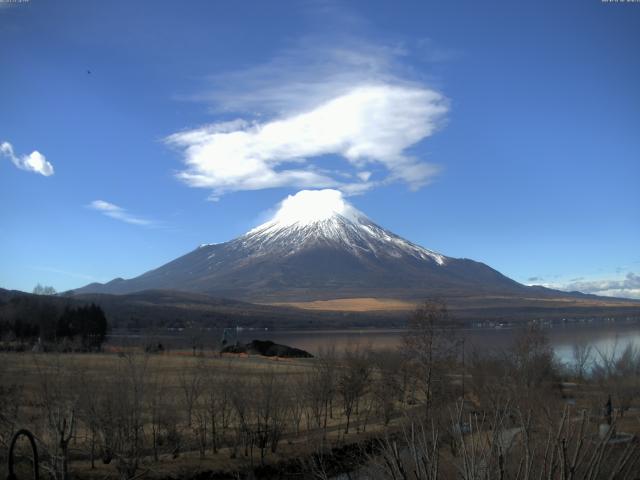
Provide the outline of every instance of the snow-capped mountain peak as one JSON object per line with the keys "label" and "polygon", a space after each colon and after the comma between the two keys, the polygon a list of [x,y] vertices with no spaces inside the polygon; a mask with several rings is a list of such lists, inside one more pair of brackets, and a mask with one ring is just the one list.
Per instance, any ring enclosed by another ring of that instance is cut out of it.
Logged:
{"label": "snow-capped mountain peak", "polygon": [[280,227],[297,226],[302,227],[325,221],[333,217],[339,216],[354,222],[367,217],[344,199],[342,192],[332,189],[324,189],[322,190],[303,190],[293,195],[290,195],[280,203],[277,211],[270,221],[253,229],[252,231],[259,230],[268,225],[276,225]]}
{"label": "snow-capped mountain peak", "polygon": [[439,265],[444,265],[447,257],[414,244],[380,227],[345,200],[342,192],[331,189],[323,190],[304,190],[288,197],[282,202],[271,220],[251,230],[239,239],[243,249],[248,249],[258,256],[263,252],[279,251],[284,255],[290,255],[311,245],[319,245],[338,247],[359,256],[371,255],[377,257],[410,257],[433,261]]}

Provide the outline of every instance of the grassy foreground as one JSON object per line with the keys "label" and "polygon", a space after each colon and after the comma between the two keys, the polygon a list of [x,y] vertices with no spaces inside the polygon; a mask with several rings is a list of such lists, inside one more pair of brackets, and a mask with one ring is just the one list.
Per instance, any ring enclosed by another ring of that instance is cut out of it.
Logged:
{"label": "grassy foreground", "polygon": [[[175,351],[150,354],[136,348],[93,354],[0,353],[0,441],[4,448],[15,430],[27,427],[37,435],[45,476],[57,480],[79,478],[132,480],[138,478],[280,478],[287,471],[300,478],[327,478],[355,470],[368,478],[462,479],[491,478],[549,478],[630,479],[640,464],[640,352],[633,344],[614,352],[594,352],[587,346],[576,345],[572,369],[559,368],[542,330],[523,330],[509,349],[464,355],[464,340],[454,328],[443,328],[434,321],[446,319],[446,311],[431,306],[416,312],[401,351],[374,351],[353,347],[338,355],[329,349],[317,358],[290,360],[241,355],[223,356],[210,352]],[[23,456],[21,469],[29,467]]]}
{"label": "grassy foreground", "polygon": [[[234,472],[308,456],[324,446],[358,442],[397,423],[402,411],[409,406],[389,388],[387,399],[373,394],[372,384],[384,381],[373,366],[355,367],[365,362],[365,352],[354,351],[351,355],[352,373],[331,354],[323,359],[290,359],[210,354],[193,355],[191,351],[175,351],[151,355],[132,349],[128,351],[94,354],[0,353],[0,373],[2,400],[0,440],[5,447],[13,430],[26,427],[36,434],[45,459],[45,468],[53,475],[58,468],[80,478],[131,477],[142,472],[149,477],[186,477],[205,470]],[[358,375],[348,378],[358,368]]]}

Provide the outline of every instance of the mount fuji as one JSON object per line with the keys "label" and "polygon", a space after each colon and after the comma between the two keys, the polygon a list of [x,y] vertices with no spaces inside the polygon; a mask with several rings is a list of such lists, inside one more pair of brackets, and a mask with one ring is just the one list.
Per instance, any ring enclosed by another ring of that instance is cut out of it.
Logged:
{"label": "mount fuji", "polygon": [[482,263],[471,260],[448,257],[408,241],[376,224],[346,201],[338,190],[304,190],[285,199],[271,220],[228,242],[217,244],[205,244],[181,257],[132,279],[116,279],[104,284],[94,283],[78,289],[73,293],[99,293],[122,294],[159,289],[199,293],[260,303],[301,302],[361,298],[418,300],[429,297],[454,298],[495,296],[506,297],[537,296],[552,297],[568,294],[538,287],[524,286]]}

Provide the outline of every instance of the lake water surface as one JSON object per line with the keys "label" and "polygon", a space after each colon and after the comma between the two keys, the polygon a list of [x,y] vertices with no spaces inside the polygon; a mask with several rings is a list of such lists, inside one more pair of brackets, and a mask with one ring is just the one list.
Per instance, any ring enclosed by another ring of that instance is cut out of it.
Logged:
{"label": "lake water surface", "polygon": [[[248,342],[254,339],[271,340],[275,342],[302,349],[316,355],[322,351],[334,347],[338,353],[349,347],[357,346],[378,349],[394,349],[400,347],[406,331],[398,329],[364,329],[359,330],[293,331],[241,331],[238,335],[239,342]],[[557,357],[561,362],[570,364],[572,360],[573,345],[578,344],[587,344],[592,346],[596,355],[596,349],[602,352],[621,351],[630,342],[640,347],[640,324],[610,323],[600,323],[598,324],[573,324],[562,326],[546,327],[544,330]],[[508,348],[513,342],[518,329],[512,328],[483,328],[481,329],[466,329],[461,332],[465,338],[465,350],[470,351],[500,350]]]}
{"label": "lake water surface", "polygon": [[[339,354],[349,347],[371,348],[375,350],[394,349],[401,347],[406,331],[401,329],[365,329],[319,330],[247,330],[238,330],[237,340],[242,343],[247,343],[254,339],[267,340],[305,350],[315,355],[332,348]],[[609,353],[615,350],[620,352],[631,342],[640,348],[640,323],[600,323],[561,324],[543,329],[548,338],[558,360],[566,364],[572,364],[573,348],[576,344],[592,345],[593,354],[597,356],[597,351]],[[114,334],[109,336],[108,342],[113,345],[148,344],[160,343],[170,348],[190,348],[194,343],[206,350],[218,350],[223,332],[217,329],[205,332],[169,332],[149,334]],[[465,337],[465,352],[479,351],[504,350],[510,347],[518,332],[518,328],[473,328],[460,330],[460,334]],[[230,333],[229,342],[235,342],[236,334]]]}

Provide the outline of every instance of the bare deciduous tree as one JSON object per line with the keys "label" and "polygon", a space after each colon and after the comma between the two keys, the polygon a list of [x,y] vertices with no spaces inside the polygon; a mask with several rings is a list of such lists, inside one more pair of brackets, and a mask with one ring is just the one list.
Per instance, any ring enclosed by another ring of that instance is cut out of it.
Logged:
{"label": "bare deciduous tree", "polygon": [[231,415],[231,408],[230,393],[232,379],[225,373],[221,373],[212,369],[208,374],[205,389],[205,399],[210,425],[211,446],[213,454],[217,453],[220,443],[224,441],[226,429],[228,428]]}
{"label": "bare deciduous tree", "polygon": [[5,452],[8,452],[9,444],[13,435],[18,428],[22,419],[22,411],[21,407],[24,398],[22,385],[18,384],[16,380],[9,377],[4,360],[0,359],[0,462],[5,463]]}
{"label": "bare deciduous tree", "polygon": [[195,363],[189,363],[184,366],[180,373],[179,381],[182,394],[182,398],[187,416],[187,426],[191,428],[193,412],[195,406],[203,392],[204,370],[204,365],[200,359]]}
{"label": "bare deciduous tree", "polygon": [[358,410],[360,400],[368,387],[371,371],[371,366],[368,357],[367,351],[362,351],[358,347],[345,350],[342,368],[338,371],[337,391],[342,400],[343,408],[343,412],[346,419],[345,434],[349,433],[350,422],[353,412]]}
{"label": "bare deciduous tree", "polygon": [[592,376],[599,385],[603,396],[610,393],[613,397],[613,401],[621,417],[630,408],[634,399],[640,397],[640,350],[632,343],[627,344],[620,352],[617,339],[612,348],[606,351],[596,349],[597,357],[593,363]]}
{"label": "bare deciduous tree", "polygon": [[572,350],[573,369],[576,379],[583,380],[588,372],[593,361],[593,347],[589,344],[585,342],[578,342],[573,345]]}
{"label": "bare deciduous tree", "polygon": [[376,369],[375,374],[371,382],[371,392],[375,410],[377,414],[381,417],[385,426],[389,424],[396,410],[396,402],[403,397],[402,393],[401,372],[403,363],[401,355],[390,351],[385,351],[371,355],[372,364]]}
{"label": "bare deciduous tree", "polygon": [[163,401],[167,393],[166,378],[163,372],[155,372],[150,375],[147,387],[147,395],[145,395],[145,407],[148,413],[148,420],[151,437],[151,444],[153,453],[154,461],[159,462],[159,444],[161,437],[167,409],[172,407],[166,405]]}
{"label": "bare deciduous tree", "polygon": [[47,455],[44,465],[46,469],[55,480],[67,480],[69,476],[69,445],[75,434],[80,395],[75,383],[75,368],[70,365],[63,365],[58,354],[45,359],[41,357],[34,357],[38,374],[39,400],[44,415],[46,435],[42,437],[46,442]]}
{"label": "bare deciduous tree", "polygon": [[117,462],[116,466],[120,480],[130,480],[135,476],[144,453],[144,411],[147,393],[146,388],[148,357],[142,354],[128,353],[120,356],[117,364],[110,378],[104,379],[107,385],[100,400],[100,430],[103,438],[104,448],[103,460],[108,464],[114,457]]}
{"label": "bare deciduous tree", "polygon": [[382,443],[381,453],[372,459],[375,471],[374,478],[428,480],[444,478],[459,478],[463,480],[512,479],[519,480],[541,478],[571,480],[583,479],[594,480],[601,478],[628,480],[635,478],[640,461],[640,450],[637,442],[629,442],[621,447],[612,441],[616,420],[603,437],[596,437],[584,410],[577,415],[567,407],[553,424],[542,428],[545,422],[528,414],[516,411],[519,421],[514,425],[509,424],[512,409],[507,403],[497,410],[484,414],[470,414],[464,423],[463,404],[459,404],[457,410],[452,416],[452,434],[456,437],[457,449],[451,456],[442,456],[442,438],[435,424],[412,424],[405,430],[400,442],[388,439]]}
{"label": "bare deciduous tree", "polygon": [[409,320],[407,333],[404,338],[404,349],[410,360],[417,380],[417,384],[422,391],[426,417],[430,414],[434,399],[443,401],[448,397],[447,392],[450,385],[450,379],[446,378],[450,370],[451,365],[456,361],[460,343],[456,336],[455,324],[444,303],[436,300],[431,300],[424,303],[412,314]]}
{"label": "bare deciduous tree", "polygon": [[309,431],[312,427],[313,422],[317,428],[323,428],[323,434],[326,432],[328,421],[332,416],[333,404],[334,397],[336,393],[337,361],[336,355],[334,349],[321,351],[312,369],[305,374],[303,386],[306,406],[307,428]]}

